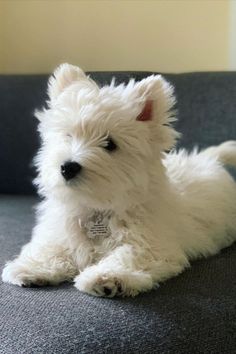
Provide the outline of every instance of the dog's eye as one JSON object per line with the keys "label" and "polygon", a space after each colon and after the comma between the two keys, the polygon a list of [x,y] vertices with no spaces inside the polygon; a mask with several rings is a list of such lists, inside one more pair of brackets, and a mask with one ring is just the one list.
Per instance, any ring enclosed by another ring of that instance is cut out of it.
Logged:
{"label": "dog's eye", "polygon": [[117,145],[116,144],[112,139],[113,138],[108,137],[105,142],[106,145],[104,145],[104,149],[105,149],[110,152],[111,152],[117,149]]}

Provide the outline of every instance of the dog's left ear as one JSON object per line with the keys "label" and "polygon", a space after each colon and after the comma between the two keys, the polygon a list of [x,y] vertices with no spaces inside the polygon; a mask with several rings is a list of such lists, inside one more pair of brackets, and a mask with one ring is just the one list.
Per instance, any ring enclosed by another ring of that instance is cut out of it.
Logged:
{"label": "dog's left ear", "polygon": [[172,149],[180,134],[171,126],[171,122],[175,121],[176,119],[174,115],[173,107],[175,103],[175,98],[173,94],[173,87],[160,75],[152,75],[135,84],[133,88],[134,99],[138,101],[139,110],[136,116],[137,123],[146,125],[150,130],[150,141],[154,142],[159,151],[168,151]]}
{"label": "dog's left ear", "polygon": [[136,120],[144,122],[153,121],[157,121],[161,124],[168,123],[168,118],[170,114],[168,114],[175,103],[175,99],[173,95],[173,87],[160,75],[152,75],[136,83],[134,88],[136,97],[141,103],[141,112],[137,115]]}
{"label": "dog's left ear", "polygon": [[57,98],[63,91],[63,90],[75,82],[80,80],[83,79],[87,79],[86,75],[85,74],[79,67],[65,63],[63,64],[62,64],[54,71],[53,75],[49,78],[48,87],[49,104],[53,104]]}

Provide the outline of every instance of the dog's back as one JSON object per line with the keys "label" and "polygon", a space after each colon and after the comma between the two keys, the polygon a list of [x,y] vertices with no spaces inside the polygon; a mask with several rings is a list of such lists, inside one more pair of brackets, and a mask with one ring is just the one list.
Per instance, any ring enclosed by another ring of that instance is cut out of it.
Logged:
{"label": "dog's back", "polygon": [[[198,249],[200,244],[199,237],[202,241],[202,254],[207,255],[208,253],[213,254],[223,247],[230,245],[236,238],[236,184],[234,180],[224,167],[224,164],[236,165],[236,141],[230,141],[215,147],[211,147],[200,152],[196,149],[189,155],[184,149],[178,152],[174,151],[167,155],[163,162],[170,181],[174,186],[178,193],[180,200],[185,210],[185,218],[184,225],[190,224],[190,229],[197,231],[185,236],[191,242],[197,240]],[[208,246],[208,241],[213,241],[214,246],[210,245]]]}

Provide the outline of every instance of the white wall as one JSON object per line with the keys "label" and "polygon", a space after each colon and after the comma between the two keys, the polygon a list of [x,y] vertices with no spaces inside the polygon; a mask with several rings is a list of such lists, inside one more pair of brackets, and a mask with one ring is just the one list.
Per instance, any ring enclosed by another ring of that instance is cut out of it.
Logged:
{"label": "white wall", "polygon": [[150,70],[164,72],[176,72],[210,70],[227,70],[235,68],[234,60],[236,48],[232,46],[232,35],[229,30],[233,28],[236,33],[236,24],[232,25],[232,9],[236,12],[235,0],[169,0],[115,0],[79,0],[75,1],[67,0],[0,0],[0,72],[7,73],[34,73],[49,72],[58,64],[65,61],[79,65],[86,70]]}
{"label": "white wall", "polygon": [[229,69],[232,70],[236,70],[236,0],[231,0],[230,4],[229,13],[229,58]]}

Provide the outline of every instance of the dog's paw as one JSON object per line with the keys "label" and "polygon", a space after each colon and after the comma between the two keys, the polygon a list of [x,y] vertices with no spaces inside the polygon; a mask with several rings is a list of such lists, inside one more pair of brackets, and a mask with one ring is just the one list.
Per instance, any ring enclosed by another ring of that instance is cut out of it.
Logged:
{"label": "dog's paw", "polygon": [[18,261],[14,261],[6,264],[5,268],[3,270],[2,274],[2,278],[3,282],[24,287],[32,287],[43,286],[48,285],[48,281],[42,277],[39,276],[35,274],[29,266],[16,262]]}
{"label": "dog's paw", "polygon": [[120,281],[119,281],[115,278],[109,277],[105,275],[103,276],[99,276],[95,279],[92,280],[90,279],[85,280],[84,278],[79,275],[75,278],[74,283],[75,283],[75,287],[79,290],[95,296],[106,297],[110,297],[110,298],[118,295],[122,295],[122,287]]}
{"label": "dog's paw", "polygon": [[151,275],[138,271],[134,272],[130,272],[122,270],[119,272],[105,272],[96,266],[92,266],[87,268],[74,279],[75,287],[81,291],[92,295],[106,297],[122,296],[123,297],[129,296],[133,297],[139,294],[140,292],[144,292],[149,290],[153,287],[153,283]]}
{"label": "dog's paw", "polygon": [[91,274],[88,277],[88,272],[86,271],[79,275],[74,279],[75,287],[79,290],[95,296],[105,297],[124,296],[124,290],[123,286],[122,281],[115,276],[106,274]]}

